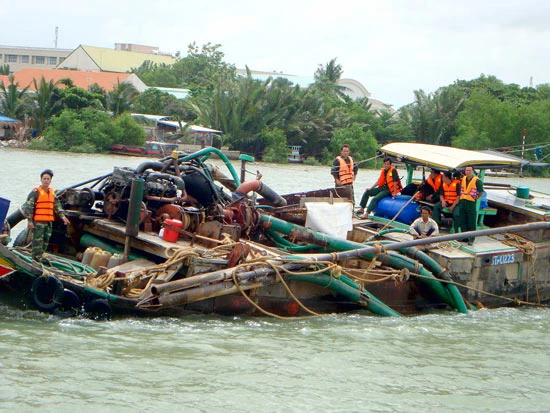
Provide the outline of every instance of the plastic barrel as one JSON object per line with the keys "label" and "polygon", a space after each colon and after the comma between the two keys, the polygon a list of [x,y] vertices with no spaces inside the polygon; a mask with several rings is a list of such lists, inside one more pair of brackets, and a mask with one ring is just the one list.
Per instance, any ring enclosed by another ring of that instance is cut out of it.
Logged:
{"label": "plastic barrel", "polygon": [[394,198],[390,197],[385,197],[378,202],[375,209],[375,215],[388,219],[393,219],[398,212],[403,209],[395,220],[405,224],[410,224],[421,215],[418,210],[418,204],[412,201],[403,208],[403,206],[410,200],[410,196],[399,195]]}
{"label": "plastic barrel", "polygon": [[516,193],[517,197],[524,199],[528,199],[529,197],[530,188],[528,187],[527,187],[520,186],[516,188]]}
{"label": "plastic barrel", "polygon": [[169,227],[169,226],[181,229],[183,225],[182,221],[174,219],[166,219],[165,222],[167,224],[164,228],[164,232],[162,236],[162,239],[166,241],[173,242],[177,242],[179,236],[179,232]]}
{"label": "plastic barrel", "polygon": [[5,220],[9,209],[10,204],[10,200],[5,199],[0,197],[0,227],[3,226]]}

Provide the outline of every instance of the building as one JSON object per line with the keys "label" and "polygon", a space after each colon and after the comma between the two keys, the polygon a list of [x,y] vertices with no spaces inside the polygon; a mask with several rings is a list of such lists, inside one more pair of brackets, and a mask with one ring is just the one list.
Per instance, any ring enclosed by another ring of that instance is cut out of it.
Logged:
{"label": "building", "polygon": [[24,68],[30,67],[48,69],[56,68],[72,51],[72,49],[42,48],[7,46],[0,45],[0,66],[9,65],[10,71],[12,73]]}
{"label": "building", "polygon": [[[81,45],[72,51],[57,67],[59,69],[68,69],[86,71],[116,72],[121,73],[129,72],[134,68],[140,67],[145,61],[149,61],[155,64],[165,64],[169,65],[176,62],[177,58],[169,55],[131,51],[116,50],[91,46],[85,46]],[[142,46],[146,48],[149,46]]]}
{"label": "building", "polygon": [[[74,85],[88,91],[90,86],[96,84],[103,88],[107,92],[116,89],[119,83],[127,83],[131,84],[141,93],[147,90],[147,86],[135,74],[129,73],[97,72],[89,72],[74,70],[42,69],[33,68],[24,68],[13,74],[14,82],[19,84],[20,88],[28,87],[30,91],[35,91],[34,80],[38,84],[43,77],[47,82],[52,81],[56,83],[65,78],[71,79]],[[8,76],[0,76],[0,82],[4,82],[4,85],[9,84]]]}

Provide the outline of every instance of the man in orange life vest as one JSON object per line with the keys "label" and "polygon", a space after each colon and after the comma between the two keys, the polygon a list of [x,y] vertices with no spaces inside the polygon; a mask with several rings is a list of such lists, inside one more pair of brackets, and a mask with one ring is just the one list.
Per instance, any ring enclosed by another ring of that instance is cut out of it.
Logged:
{"label": "man in orange life vest", "polygon": [[439,201],[439,196],[440,188],[442,184],[442,174],[436,169],[432,168],[428,177],[426,181],[425,194],[425,200],[432,203],[435,203]]}
{"label": "man in orange life vest", "polygon": [[[476,230],[477,225],[476,220],[477,215],[476,210],[476,200],[481,197],[484,190],[482,182],[475,174],[472,164],[465,167],[465,175],[462,179],[461,184],[461,188],[459,204],[460,212],[459,210],[461,232],[471,231]],[[468,244],[472,246],[476,238],[471,236],[468,240]]]}
{"label": "man in orange life vest", "polygon": [[[377,182],[373,187],[366,189],[361,199],[359,213],[363,212],[368,202],[367,212],[360,216],[361,220],[367,217],[375,208],[379,200],[385,197],[390,196],[394,197],[401,193],[402,187],[397,169],[391,165],[391,158],[384,158],[384,166]],[[369,204],[368,201],[370,196],[374,197]]]}
{"label": "man in orange life vest", "polygon": [[443,208],[447,208],[453,213],[453,226],[455,233],[457,233],[460,225],[459,206],[460,184],[460,180],[456,179],[454,180],[450,171],[445,171],[443,174],[443,181],[439,191],[440,201],[435,204],[433,210],[433,219],[441,226],[441,212]]}
{"label": "man in orange life vest", "polygon": [[23,213],[28,220],[28,228],[30,233],[32,233],[32,258],[39,262],[47,246],[52,232],[52,223],[54,222],[56,213],[67,226],[70,222],[63,212],[60,201],[56,198],[54,189],[49,187],[54,173],[50,169],[46,169],[41,174],[41,186],[34,188],[29,194],[21,209]]}
{"label": "man in orange life vest", "polygon": [[356,178],[358,171],[358,165],[354,163],[353,159],[350,155],[350,150],[349,145],[343,144],[341,147],[341,154],[334,159],[332,168],[331,169],[331,174],[333,175],[337,192],[341,196],[350,198],[353,203],[354,201],[354,197],[353,184]]}

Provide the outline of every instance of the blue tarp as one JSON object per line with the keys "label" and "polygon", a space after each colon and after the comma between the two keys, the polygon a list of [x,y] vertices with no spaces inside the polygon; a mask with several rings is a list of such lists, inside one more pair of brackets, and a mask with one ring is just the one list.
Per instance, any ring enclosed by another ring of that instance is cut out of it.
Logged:
{"label": "blue tarp", "polygon": [[0,114],[0,122],[10,122],[17,123],[18,121],[19,120],[12,119],[8,117],[4,116]]}

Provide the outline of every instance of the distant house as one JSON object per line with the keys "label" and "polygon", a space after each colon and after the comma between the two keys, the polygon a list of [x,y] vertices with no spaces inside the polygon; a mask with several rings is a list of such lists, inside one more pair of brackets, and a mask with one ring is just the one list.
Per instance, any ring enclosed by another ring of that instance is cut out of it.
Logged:
{"label": "distant house", "polygon": [[[36,68],[24,68],[13,74],[14,78],[14,82],[19,83],[20,89],[28,86],[31,91],[35,90],[33,79],[38,84],[43,76],[46,81],[57,82],[62,79],[67,78],[71,79],[75,86],[88,90],[91,85],[97,84],[108,92],[116,89],[119,83],[128,83],[133,85],[140,93],[147,90],[147,86],[134,74],[128,73],[94,72],[89,72],[74,70],[40,69]],[[0,77],[0,81],[3,81],[6,86],[8,83],[7,76]]]}
{"label": "distant house", "polygon": [[213,146],[214,136],[220,136],[224,133],[221,131],[197,125],[191,125],[184,122],[179,122],[168,116],[132,113],[132,116],[137,119],[142,118],[155,123],[155,128],[146,128],[150,134],[149,138],[155,140],[163,141],[168,140],[173,140],[168,137],[177,138],[185,133],[185,136],[191,139],[191,144],[205,146]]}
{"label": "distant house", "polygon": [[57,67],[57,69],[71,69],[85,71],[91,71],[114,72],[122,73],[129,72],[134,68],[140,67],[145,61],[149,61],[155,64],[165,64],[169,65],[175,63],[178,59],[170,55],[123,50],[118,50],[89,46],[80,45],[67,56]]}

